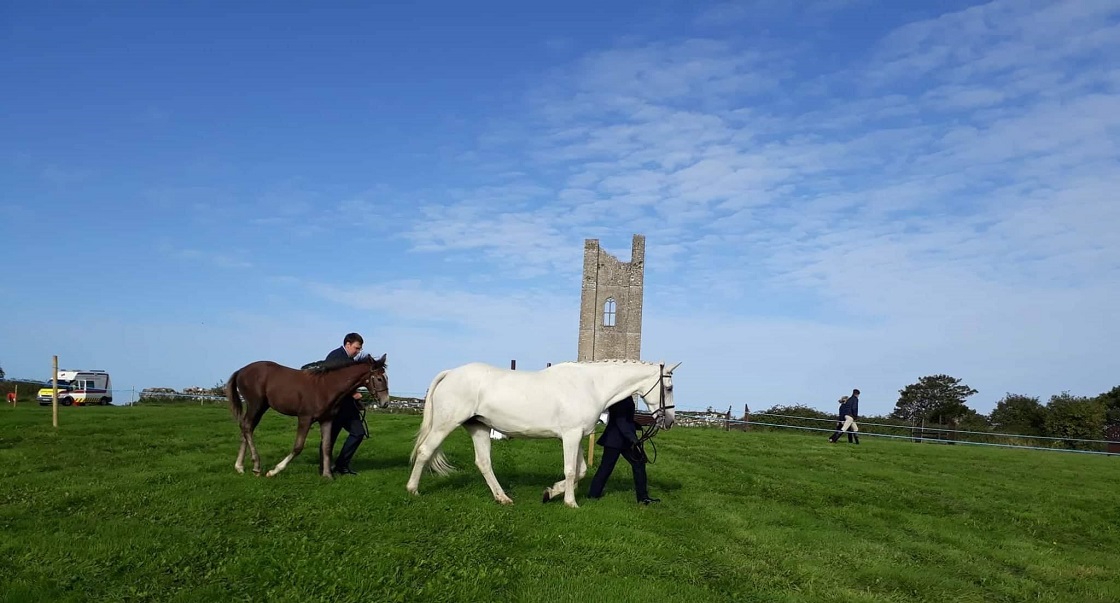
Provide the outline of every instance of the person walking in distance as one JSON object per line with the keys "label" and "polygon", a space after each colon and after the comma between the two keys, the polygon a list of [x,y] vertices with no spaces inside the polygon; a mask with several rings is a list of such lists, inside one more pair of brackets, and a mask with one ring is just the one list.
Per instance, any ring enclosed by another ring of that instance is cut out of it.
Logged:
{"label": "person walking in distance", "polygon": [[853,393],[848,399],[850,415],[852,419],[852,430],[847,433],[848,442],[858,444],[858,426],[855,424],[859,417],[858,413],[859,395],[860,393],[858,389],[853,389]]}
{"label": "person walking in distance", "polygon": [[837,429],[829,438],[830,443],[835,443],[839,438],[842,433],[851,430],[849,442],[854,440],[854,444],[859,444],[858,431],[858,426],[855,421],[855,415],[852,407],[858,408],[858,400],[859,390],[854,388],[852,396],[839,399],[840,407],[838,413],[838,425]]}
{"label": "person walking in distance", "polygon": [[[330,447],[332,455],[337,437],[342,429],[346,429],[349,434],[335,462],[333,473],[356,476],[358,474],[350,468],[350,464],[362,441],[368,435],[361,414],[360,407],[361,393],[355,390],[343,400],[332,423]],[[349,333],[344,338],[343,345],[331,351],[326,357],[324,362],[329,364],[351,362],[363,349],[364,341],[359,333]]]}

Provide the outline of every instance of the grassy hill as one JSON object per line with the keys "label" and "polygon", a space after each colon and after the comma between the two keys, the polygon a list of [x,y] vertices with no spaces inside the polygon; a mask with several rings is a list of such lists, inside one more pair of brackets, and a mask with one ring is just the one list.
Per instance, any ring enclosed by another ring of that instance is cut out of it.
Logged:
{"label": "grassy hill", "polygon": [[[494,441],[495,473],[517,503],[509,508],[495,504],[474,464],[469,439],[460,429],[445,448],[461,472],[448,478],[425,474],[418,499],[405,493],[409,455],[419,416],[368,414],[372,437],[363,443],[353,465],[360,475],[327,482],[317,476],[316,436],[285,472],[272,479],[234,473],[237,429],[222,406],[64,408],[57,434],[50,426],[50,409],[23,405],[0,409],[0,601],[599,601],[1120,601],[1120,458],[1065,453],[919,444],[862,437],[863,445],[828,444],[824,436],[680,429],[658,434],[658,461],[649,468],[652,492],[663,503],[646,508],[634,504],[629,467],[619,465],[602,500],[587,500],[588,477],[579,487],[580,510],[540,501],[541,489],[561,476],[559,441]],[[258,430],[257,442],[266,469],[278,462],[293,444],[295,420],[269,412]]]}

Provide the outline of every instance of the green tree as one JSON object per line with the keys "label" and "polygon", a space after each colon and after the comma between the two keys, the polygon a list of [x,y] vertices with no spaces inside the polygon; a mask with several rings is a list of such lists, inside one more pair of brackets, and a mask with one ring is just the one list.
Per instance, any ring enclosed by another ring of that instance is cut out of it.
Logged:
{"label": "green tree", "polygon": [[991,425],[990,421],[988,417],[970,408],[965,407],[965,413],[959,417],[958,422],[956,426],[961,429],[973,431],[986,431],[990,429]]}
{"label": "green tree", "polygon": [[1097,399],[1103,403],[1106,411],[1106,425],[1120,425],[1120,386],[1116,386],[1108,392],[1100,394]]}
{"label": "green tree", "polygon": [[1024,395],[1008,393],[1004,398],[999,401],[989,417],[991,421],[1001,432],[1028,435],[1042,435],[1044,427],[1044,420],[1046,413],[1046,408],[1037,397],[1029,397]]}
{"label": "green tree", "polygon": [[962,384],[960,379],[942,374],[921,377],[918,383],[910,384],[900,391],[900,396],[890,417],[915,422],[934,420],[955,424],[968,415],[970,410],[964,401],[978,391]]}
{"label": "green tree", "polygon": [[1,365],[0,367],[0,381],[4,380],[6,376],[6,374]]}
{"label": "green tree", "polygon": [[1061,394],[1052,396],[1047,406],[1044,423],[1046,435],[1050,437],[1065,438],[1064,443],[1069,447],[1075,449],[1099,449],[1099,444],[1074,441],[1078,439],[1102,440],[1106,414],[1105,403],[1098,398],[1091,398],[1072,396],[1067,391]]}

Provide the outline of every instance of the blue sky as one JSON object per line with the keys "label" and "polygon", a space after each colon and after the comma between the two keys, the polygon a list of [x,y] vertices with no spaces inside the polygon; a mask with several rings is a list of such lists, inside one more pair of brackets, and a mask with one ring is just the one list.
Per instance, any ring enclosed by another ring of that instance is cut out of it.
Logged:
{"label": "blue sky", "polygon": [[890,412],[901,388],[926,374],[949,373],[979,390],[970,406],[987,413],[1004,393],[1094,395],[1117,385],[1120,202],[1120,6],[1113,1],[1045,2],[753,2],[413,3],[407,4],[5,2],[0,13],[0,133],[0,261],[7,283],[0,320],[0,363],[11,376],[48,377],[52,353],[67,367],[110,369],[117,388],[211,386],[250,360],[269,359],[295,366],[324,357],[349,330],[364,334],[369,352],[389,354],[392,390],[419,395],[438,371],[473,360],[534,369],[576,357],[582,240],[592,238],[626,262],[634,232],[648,237],[643,358],[678,362],[678,403],[687,408],[802,404],[833,411],[837,397],[859,386],[865,415]]}

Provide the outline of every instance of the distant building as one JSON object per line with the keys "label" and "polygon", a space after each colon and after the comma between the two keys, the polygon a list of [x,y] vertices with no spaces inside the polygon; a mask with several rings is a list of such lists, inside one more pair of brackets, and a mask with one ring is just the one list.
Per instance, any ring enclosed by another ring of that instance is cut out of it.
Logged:
{"label": "distant building", "polygon": [[610,359],[640,360],[643,300],[645,235],[635,234],[632,241],[631,261],[625,263],[601,249],[597,239],[585,239],[585,245],[577,360],[581,362]]}

